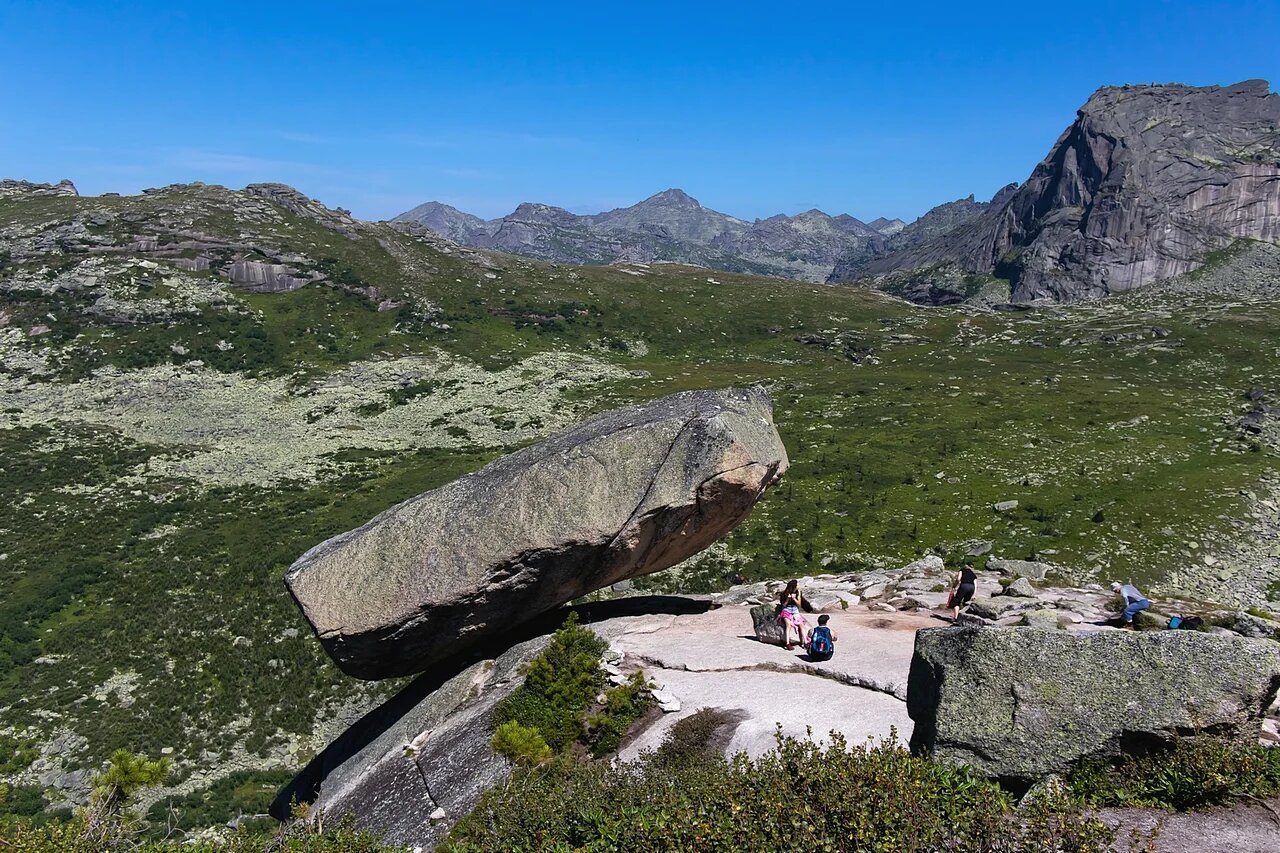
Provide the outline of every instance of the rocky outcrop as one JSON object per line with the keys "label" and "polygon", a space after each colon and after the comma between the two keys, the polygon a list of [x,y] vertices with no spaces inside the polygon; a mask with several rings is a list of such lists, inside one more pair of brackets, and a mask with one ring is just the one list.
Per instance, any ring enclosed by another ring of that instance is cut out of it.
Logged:
{"label": "rocky outcrop", "polygon": [[858,274],[873,277],[937,266],[954,266],[967,273],[995,274],[1010,281],[1014,300],[1070,300],[1102,296],[1185,273],[1198,267],[1210,253],[1241,239],[1280,242],[1280,95],[1270,93],[1267,82],[1255,79],[1227,87],[1170,85],[1105,87],[1094,93],[1028,180],[1002,203],[925,244],[865,264]]}
{"label": "rocky outcrop", "polygon": [[1029,780],[1064,770],[1083,757],[1146,749],[1176,737],[1202,733],[1256,742],[1262,719],[1280,689],[1280,643],[1186,631],[1069,633],[1028,628],[941,628],[918,631],[908,684],[908,711],[915,724],[912,747],[947,763],[968,765],[984,775],[1012,780]]}
{"label": "rocky outcrop", "polygon": [[727,271],[755,273],[816,281],[825,280],[840,257],[864,251],[882,254],[886,236],[901,230],[901,220],[881,220],[883,232],[847,214],[832,216],[815,209],[792,216],[778,215],[749,222],[709,209],[679,189],[668,189],[631,206],[591,215],[577,215],[558,207],[532,203],[521,204],[510,215],[487,221],[437,202],[429,202],[397,216],[394,222],[416,222],[466,246],[495,249],[546,260],[591,264],[663,261],[688,263]]}
{"label": "rocky outcrop", "polygon": [[[316,279],[297,275],[295,270],[285,265],[250,261],[238,261],[231,264],[227,274],[233,284],[251,290],[262,292],[281,292],[293,290],[304,286]],[[206,258],[204,267],[208,269],[208,262]]]}
{"label": "rocky outcrop", "polygon": [[507,761],[493,753],[488,744],[494,728],[490,712],[522,682],[521,669],[549,643],[549,632],[531,636],[518,636],[487,653],[441,665],[418,677],[387,702],[358,721],[322,752],[280,793],[272,807],[272,814],[283,820],[289,816],[292,801],[311,803],[331,821],[349,817],[361,828],[376,832],[387,844],[434,845],[443,839],[451,825],[472,810],[483,791],[505,778],[511,770]]}
{"label": "rocky outcrop", "polygon": [[26,198],[51,197],[76,197],[80,194],[71,181],[64,179],[55,185],[29,182],[22,180],[5,179],[0,181],[0,200]]}
{"label": "rocky outcrop", "polygon": [[680,393],[648,404],[614,411],[497,461],[471,475],[393,507],[361,527],[320,544],[299,559],[285,576],[287,585],[326,648],[344,671],[361,678],[382,678],[413,673],[460,648],[594,590],[669,567],[702,550],[745,518],[761,495],[788,467],[787,455],[772,421],[770,398],[762,389]]}
{"label": "rocky outcrop", "polygon": [[999,572],[1005,576],[1027,578],[1033,580],[1043,580],[1054,569],[1050,565],[1042,562],[1011,559],[990,559],[987,563],[987,568]]}
{"label": "rocky outcrop", "polygon": [[320,202],[309,197],[292,187],[281,183],[257,183],[247,185],[242,192],[249,196],[264,199],[297,216],[311,220],[350,239],[356,239],[358,235],[358,222],[351,216],[350,212],[341,208],[331,209]]}

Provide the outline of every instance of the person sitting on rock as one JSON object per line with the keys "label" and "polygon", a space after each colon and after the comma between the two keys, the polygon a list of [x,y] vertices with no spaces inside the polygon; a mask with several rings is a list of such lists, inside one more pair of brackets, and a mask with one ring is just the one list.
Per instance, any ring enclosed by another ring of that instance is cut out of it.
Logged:
{"label": "person sitting on rock", "polygon": [[976,591],[976,583],[977,577],[971,560],[966,560],[963,565],[961,571],[957,573],[953,581],[953,587],[951,601],[953,612],[953,620],[958,620],[960,609],[969,603]]}
{"label": "person sitting on rock", "polygon": [[807,647],[808,643],[807,630],[807,622],[800,613],[803,600],[798,588],[798,581],[794,579],[789,581],[785,589],[779,596],[780,602],[778,617],[783,623],[784,634],[783,635],[784,647],[789,650],[794,647],[790,640],[791,628],[794,627],[801,647]]}
{"label": "person sitting on rock", "polygon": [[1124,627],[1132,628],[1137,613],[1148,608],[1150,604],[1149,600],[1132,584],[1121,584],[1118,580],[1111,583],[1111,590],[1124,598],[1125,606],[1123,612]]}
{"label": "person sitting on rock", "polygon": [[810,659],[818,661],[830,660],[834,653],[835,642],[839,638],[828,625],[830,615],[824,614],[818,617],[818,626],[810,632],[808,645],[806,647]]}

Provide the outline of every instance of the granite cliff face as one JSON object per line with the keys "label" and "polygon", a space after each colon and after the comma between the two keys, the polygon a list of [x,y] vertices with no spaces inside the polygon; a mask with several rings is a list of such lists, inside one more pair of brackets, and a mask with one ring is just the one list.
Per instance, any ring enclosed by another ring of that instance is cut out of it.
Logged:
{"label": "granite cliff face", "polygon": [[545,260],[589,264],[663,261],[689,263],[726,271],[747,272],[816,281],[826,280],[839,258],[851,255],[875,257],[886,252],[886,238],[903,229],[902,220],[877,219],[877,228],[844,213],[834,217],[815,209],[792,216],[779,215],[749,222],[706,208],[680,189],[668,189],[631,206],[584,217],[557,207],[533,203],[520,204],[510,215],[487,221],[437,202],[428,202],[394,218],[396,223],[416,223],[462,245],[495,249]]}
{"label": "granite cliff face", "polygon": [[1018,187],[1017,183],[1004,187],[990,202],[977,202],[974,195],[936,206],[908,225],[899,220],[887,222],[881,227],[886,240],[869,242],[858,250],[842,256],[837,262],[827,281],[834,283],[856,279],[875,260],[889,255],[918,249],[976,219],[989,210],[1003,205]]}
{"label": "granite cliff face", "polygon": [[1241,239],[1280,241],[1280,96],[1270,92],[1266,81],[1253,80],[1226,87],[1170,85],[1107,87],[1096,92],[1021,188],[995,200],[988,209],[928,242],[861,265],[857,272],[862,277],[906,272],[933,266],[953,266],[966,273],[993,274],[1010,281],[1014,301],[1085,299],[1123,291],[1196,269],[1208,254]]}

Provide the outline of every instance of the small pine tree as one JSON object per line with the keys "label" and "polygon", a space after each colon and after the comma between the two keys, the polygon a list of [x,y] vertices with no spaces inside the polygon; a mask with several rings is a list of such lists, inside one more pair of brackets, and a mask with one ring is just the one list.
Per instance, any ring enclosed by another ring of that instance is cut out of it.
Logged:
{"label": "small pine tree", "polygon": [[151,760],[142,755],[136,755],[122,748],[112,754],[109,768],[94,779],[93,793],[95,798],[101,803],[113,806],[125,803],[141,788],[161,783],[170,773],[169,759]]}

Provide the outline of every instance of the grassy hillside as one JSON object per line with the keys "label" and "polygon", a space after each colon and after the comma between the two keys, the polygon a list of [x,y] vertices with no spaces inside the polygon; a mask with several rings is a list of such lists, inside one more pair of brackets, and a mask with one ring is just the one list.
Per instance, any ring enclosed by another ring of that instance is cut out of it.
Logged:
{"label": "grassy hillside", "polygon": [[[1235,428],[1248,390],[1280,376],[1280,304],[1250,297],[1147,292],[1096,304],[1008,313],[919,308],[883,294],[663,265],[581,269],[480,253],[274,200],[197,185],[130,197],[0,200],[0,765],[0,778],[58,801],[82,795],[85,768],[97,767],[117,747],[174,758],[174,795],[197,794],[233,770],[239,785],[295,767],[395,685],[364,685],[342,677],[326,660],[280,582],[286,566],[317,541],[596,411],[687,389],[759,382],[771,387],[793,470],[747,522],[701,560],[649,583],[692,592],[726,584],[729,575],[788,576],[896,563],[982,538],[1007,558],[1040,555],[1081,580],[1126,576],[1159,589],[1260,603],[1280,598],[1276,561],[1239,547],[1256,521],[1274,517],[1276,451]],[[317,282],[287,293],[251,293],[190,260],[275,262]],[[993,503],[1017,499],[1016,511],[995,513]]]}

